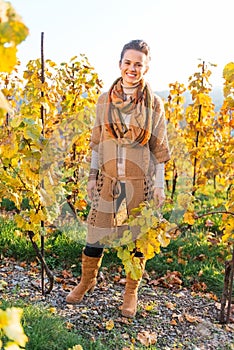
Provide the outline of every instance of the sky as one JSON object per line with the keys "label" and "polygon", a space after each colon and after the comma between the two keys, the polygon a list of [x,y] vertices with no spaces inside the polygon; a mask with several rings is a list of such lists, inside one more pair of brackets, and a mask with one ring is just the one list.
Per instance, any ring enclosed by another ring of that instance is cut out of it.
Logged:
{"label": "sky", "polygon": [[210,80],[213,86],[223,86],[222,72],[225,65],[234,61],[233,30],[234,0],[87,0],[8,0],[15,9],[29,29],[30,33],[26,40],[18,46],[18,57],[23,68],[29,60],[40,58],[41,33],[44,32],[44,51],[45,59],[50,59],[58,63],[67,62],[74,56],[84,53],[104,84],[103,90],[107,90],[115,79],[119,76],[119,61],[120,53],[124,44],[133,39],[143,39],[148,43],[151,49],[151,58],[150,69],[146,76],[146,80],[150,83],[154,91],[167,90],[170,83],[179,82],[188,85],[188,78],[198,70],[197,65],[202,61],[217,64],[217,67],[211,67],[212,75]]}

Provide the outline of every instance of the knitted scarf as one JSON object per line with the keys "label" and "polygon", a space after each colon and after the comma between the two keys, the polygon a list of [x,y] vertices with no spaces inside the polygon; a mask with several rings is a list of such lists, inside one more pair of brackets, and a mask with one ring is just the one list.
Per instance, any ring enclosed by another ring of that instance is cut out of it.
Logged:
{"label": "knitted scarf", "polygon": [[[124,93],[122,85],[122,78],[118,78],[111,87],[108,93],[108,101],[105,116],[105,126],[112,137],[116,139],[119,143],[127,145],[139,144],[144,145],[149,141],[151,135],[152,117],[152,106],[153,96],[149,85],[142,79],[131,97],[128,101]],[[122,113],[131,115],[129,127],[125,125]]]}

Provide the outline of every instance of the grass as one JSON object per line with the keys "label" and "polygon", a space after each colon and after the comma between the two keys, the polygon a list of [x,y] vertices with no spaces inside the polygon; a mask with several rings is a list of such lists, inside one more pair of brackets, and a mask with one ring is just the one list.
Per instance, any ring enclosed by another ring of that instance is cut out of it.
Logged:
{"label": "grass", "polygon": [[29,340],[26,345],[26,350],[39,350],[43,349],[58,350],[67,350],[72,347],[79,344],[83,346],[83,348],[89,350],[100,349],[99,344],[85,339],[80,335],[78,331],[73,330],[69,330],[64,320],[57,316],[53,314],[44,308],[35,306],[27,305],[21,302],[13,303],[8,303],[3,301],[1,305],[2,309],[5,309],[7,307],[19,307],[23,308],[23,312],[22,325],[24,329],[25,334],[28,336]]}
{"label": "grass", "polygon": [[0,218],[0,250],[4,256],[14,257],[15,259],[24,260],[30,260],[34,258],[35,254],[32,247],[31,243],[25,237],[21,237],[21,236],[17,234],[17,231],[14,223],[13,220],[7,220],[4,218]]}
{"label": "grass", "polygon": [[[57,350],[65,350],[72,349],[73,346],[77,345],[81,345],[84,350],[113,350],[122,349],[126,343],[122,336],[123,329],[110,331],[106,337],[98,340],[91,340],[86,338],[80,334],[79,330],[69,329],[69,327],[64,320],[60,317],[51,313],[48,309],[34,305],[32,306],[19,301],[13,303],[2,301],[1,306],[2,310],[8,307],[19,307],[23,309],[23,316],[21,322],[25,333],[29,339],[26,345],[26,350],[40,350],[44,349]],[[146,347],[150,350],[157,350],[158,348],[154,346]],[[140,350],[145,348],[140,345],[133,348],[139,350]],[[126,332],[130,332],[130,328],[126,328]],[[136,334],[132,334],[132,338],[136,338]]]}
{"label": "grass", "polygon": [[[114,329],[102,336],[97,340],[90,340],[90,335],[84,336],[79,329],[70,328],[68,324],[60,317],[52,313],[47,309],[45,307],[26,304],[20,300],[12,302],[2,300],[1,303],[1,309],[5,309],[8,307],[19,307],[23,309],[23,316],[21,322],[25,333],[28,337],[28,341],[24,350],[40,350],[44,349],[57,350],[72,350],[77,345],[81,345],[84,350],[122,350],[125,348],[131,350],[142,350],[147,348],[149,350],[159,350],[158,345],[144,346],[139,343],[133,343],[131,346],[131,339],[136,339],[136,333],[132,331],[132,327],[123,325],[120,329]],[[123,333],[128,335],[129,337],[127,341],[123,338]],[[225,349],[217,347],[217,350]],[[225,348],[226,349],[232,349],[230,348]]]}
{"label": "grass", "polygon": [[147,269],[154,270],[159,274],[163,276],[168,271],[177,271],[181,273],[184,286],[191,287],[196,283],[205,283],[207,287],[207,291],[211,291],[219,296],[221,295],[223,288],[224,270],[225,260],[229,258],[230,252],[229,248],[225,246],[220,242],[219,238],[215,238],[213,235],[209,237],[206,231],[202,231],[198,234],[192,231],[189,231],[180,235],[176,240],[172,240],[168,247],[162,249],[160,254],[155,256],[155,257],[147,262]]}
{"label": "grass", "polygon": [[[223,286],[224,270],[225,262],[230,254],[230,248],[223,245],[220,241],[220,236],[203,228],[194,227],[180,234],[176,239],[172,240],[168,247],[161,250],[161,252],[152,259],[148,261],[146,266],[148,271],[154,270],[158,276],[163,276],[169,271],[180,271],[184,287],[190,287],[195,283],[205,283],[207,287],[207,291],[211,291],[219,296],[221,295]],[[83,230],[83,227],[67,227],[62,230],[56,230],[52,235],[48,235],[45,240],[45,256],[48,266],[52,269],[56,268],[69,269],[76,263],[78,257],[80,257],[84,244],[84,233],[82,230],[77,239],[77,233],[79,229]],[[12,220],[4,220],[0,218],[0,250],[5,257],[13,257],[17,260],[29,262],[35,260],[36,256],[31,243],[28,238],[19,235]],[[108,248],[103,260],[103,266],[108,266],[120,263],[115,250]],[[80,264],[73,266],[73,273],[80,274]]]}

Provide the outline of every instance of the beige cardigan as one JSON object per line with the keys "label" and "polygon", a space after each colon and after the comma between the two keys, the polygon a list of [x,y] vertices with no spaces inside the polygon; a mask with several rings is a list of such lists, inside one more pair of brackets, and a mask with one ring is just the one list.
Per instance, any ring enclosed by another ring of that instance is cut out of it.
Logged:
{"label": "beige cardigan", "polygon": [[[152,119],[152,127],[151,136],[149,142],[144,146],[137,144],[133,146],[122,146],[126,148],[126,161],[125,159],[126,178],[141,178],[147,175],[152,176],[152,172],[155,168],[155,164],[166,162],[170,159],[170,153],[168,143],[166,124],[164,108],[163,102],[159,96],[155,95],[154,96]],[[112,177],[117,177],[117,149],[118,141],[111,136],[104,124],[104,117],[108,93],[103,93],[99,98],[97,103],[95,124],[92,133],[90,147],[99,153],[99,169]]]}
{"label": "beige cardigan", "polygon": [[99,157],[99,173],[90,211],[88,217],[88,222],[87,243],[95,245],[98,241],[104,243],[113,233],[114,235],[123,229],[116,226],[116,206],[118,194],[119,184],[121,180],[125,182],[126,202],[127,212],[129,213],[141,203],[152,198],[153,193],[152,189],[153,185],[152,177],[155,171],[155,164],[166,162],[170,159],[170,153],[168,143],[164,106],[160,97],[154,95],[151,136],[148,143],[143,146],[139,144],[125,146],[121,146],[126,147],[125,164],[125,174],[124,178],[118,177],[118,147],[121,147],[116,140],[110,134],[104,123],[104,119],[107,97],[107,92],[100,96],[97,104],[95,124],[92,133],[90,147],[98,153]]}

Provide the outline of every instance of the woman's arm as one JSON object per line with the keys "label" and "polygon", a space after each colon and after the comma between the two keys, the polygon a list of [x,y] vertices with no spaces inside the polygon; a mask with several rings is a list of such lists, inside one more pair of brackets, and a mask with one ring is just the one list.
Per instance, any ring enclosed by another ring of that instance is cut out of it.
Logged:
{"label": "woman's arm", "polygon": [[155,174],[154,191],[153,196],[154,194],[154,199],[156,203],[157,207],[161,207],[163,204],[165,200],[164,183],[165,168],[165,164],[163,163],[157,163],[155,167]]}
{"label": "woman's arm", "polygon": [[98,152],[97,152],[94,150],[92,150],[91,160],[90,169],[87,186],[87,191],[89,199],[92,200],[93,196],[93,190],[95,189],[96,185],[97,176],[98,172],[98,167],[99,161]]}

